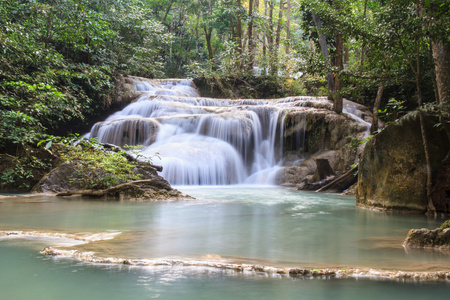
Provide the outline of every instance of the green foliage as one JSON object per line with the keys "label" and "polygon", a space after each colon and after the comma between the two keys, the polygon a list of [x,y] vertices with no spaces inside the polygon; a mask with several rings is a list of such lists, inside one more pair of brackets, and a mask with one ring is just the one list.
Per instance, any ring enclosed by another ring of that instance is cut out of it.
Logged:
{"label": "green foliage", "polygon": [[75,146],[66,146],[62,152],[62,157],[66,162],[71,164],[74,170],[70,177],[71,181],[87,188],[98,189],[104,189],[109,188],[121,183],[141,179],[140,175],[135,173],[134,170],[137,166],[137,162],[129,162],[122,152],[107,151],[94,139],[83,139]]}
{"label": "green foliage", "polygon": [[445,229],[450,228],[450,220],[448,220],[444,222],[440,227],[440,229]]}
{"label": "green foliage", "polygon": [[387,125],[388,124],[389,124],[400,118],[405,112],[405,109],[404,102],[391,98],[388,102],[386,106],[383,110],[379,110],[379,114],[380,118],[384,119]]}
{"label": "green foliage", "polygon": [[25,165],[29,162],[28,159],[23,159],[14,157],[13,161],[14,167],[6,170],[2,173],[0,177],[0,181],[2,186],[18,186],[19,189],[24,188],[30,188],[29,184],[27,180],[33,177],[32,171]]}
{"label": "green foliage", "polygon": [[[41,171],[39,170],[45,170],[49,168],[50,164],[46,161],[37,157],[33,156],[26,156],[22,157],[10,156],[9,162],[11,165],[11,167],[3,170],[0,176],[0,187],[12,187],[16,189],[23,190],[23,189],[28,190],[32,187],[31,185],[39,179],[35,175]],[[3,159],[3,163],[7,164],[7,160]]]}

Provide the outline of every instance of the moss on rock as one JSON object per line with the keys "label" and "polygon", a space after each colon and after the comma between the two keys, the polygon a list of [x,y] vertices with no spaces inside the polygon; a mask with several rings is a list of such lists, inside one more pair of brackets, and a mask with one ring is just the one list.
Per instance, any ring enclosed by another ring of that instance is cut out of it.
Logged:
{"label": "moss on rock", "polygon": [[[363,151],[359,167],[357,191],[357,205],[364,207],[406,211],[422,213],[426,211],[427,205],[427,195],[426,188],[427,174],[426,170],[427,166],[421,132],[420,121],[416,114],[410,114],[399,122],[389,126],[370,140]],[[432,170],[434,175],[433,180],[433,190],[440,189],[448,190],[448,172],[440,182],[442,186],[438,187],[436,183],[436,175],[440,174],[445,165],[443,161],[450,149],[450,143],[445,131],[434,126],[438,121],[428,116],[425,120],[425,126]],[[450,205],[450,199],[444,197],[435,203],[437,211],[444,213],[448,212]]]}

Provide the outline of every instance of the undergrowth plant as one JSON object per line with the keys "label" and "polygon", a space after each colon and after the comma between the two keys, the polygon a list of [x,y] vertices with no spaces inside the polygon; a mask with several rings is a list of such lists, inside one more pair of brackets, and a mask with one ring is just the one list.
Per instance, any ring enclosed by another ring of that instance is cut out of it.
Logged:
{"label": "undergrowth plant", "polygon": [[76,146],[66,146],[62,153],[61,157],[73,167],[74,171],[70,176],[70,181],[76,184],[87,188],[98,189],[102,189],[109,188],[122,183],[129,181],[137,180],[141,179],[141,175],[134,172],[134,170],[137,166],[137,162],[131,162],[121,153],[101,149],[94,143],[88,146],[88,142],[84,142]]}

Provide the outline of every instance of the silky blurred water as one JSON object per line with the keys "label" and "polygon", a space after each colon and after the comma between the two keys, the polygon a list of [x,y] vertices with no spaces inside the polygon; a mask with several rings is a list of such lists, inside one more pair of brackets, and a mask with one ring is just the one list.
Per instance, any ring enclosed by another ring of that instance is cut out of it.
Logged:
{"label": "silky blurred water", "polygon": [[[9,197],[0,199],[0,230],[36,230],[42,232],[78,233],[83,232],[121,232],[116,239],[71,247],[86,251],[96,251],[98,255],[134,258],[220,259],[228,262],[297,267],[364,267],[393,270],[450,270],[450,256],[448,252],[405,250],[401,245],[410,228],[436,228],[443,220],[428,219],[422,216],[390,214],[356,208],[354,197],[294,191],[289,189],[261,186],[229,186],[224,187],[178,187],[182,192],[192,195],[197,199],[169,202],[109,202],[75,197],[61,198],[42,196]],[[315,280],[297,280],[264,274],[245,275],[231,271],[193,267],[142,267],[110,266],[81,263],[71,259],[54,259],[43,257],[38,252],[46,246],[66,243],[61,238],[0,238],[0,299],[148,299],[156,297],[163,299],[228,299],[232,298],[269,299],[373,299],[381,297],[389,299],[418,299],[431,292],[436,300],[450,292],[448,283],[420,284],[347,279]]]}

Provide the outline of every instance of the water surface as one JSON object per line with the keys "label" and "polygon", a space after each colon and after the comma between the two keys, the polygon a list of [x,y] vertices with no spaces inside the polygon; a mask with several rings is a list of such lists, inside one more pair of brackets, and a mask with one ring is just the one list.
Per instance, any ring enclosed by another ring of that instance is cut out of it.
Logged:
{"label": "water surface", "polygon": [[410,228],[437,228],[442,220],[428,219],[422,216],[388,214],[356,208],[354,197],[295,191],[283,188],[230,186],[225,187],[178,187],[185,193],[193,195],[197,199],[174,202],[103,202],[75,197],[59,198],[43,196],[8,198],[1,203],[0,229],[11,229],[68,232],[122,232],[115,239],[77,246],[77,249],[95,251],[100,255],[130,258],[163,258],[204,259],[213,257],[235,263],[255,263],[274,266],[325,267],[367,267],[379,269],[420,270],[450,270],[449,252],[414,250],[405,250],[401,244]]}

